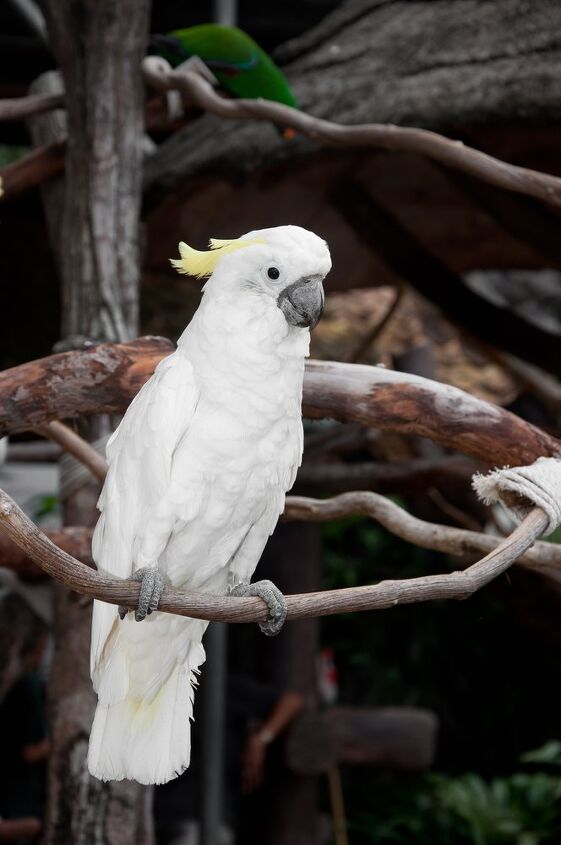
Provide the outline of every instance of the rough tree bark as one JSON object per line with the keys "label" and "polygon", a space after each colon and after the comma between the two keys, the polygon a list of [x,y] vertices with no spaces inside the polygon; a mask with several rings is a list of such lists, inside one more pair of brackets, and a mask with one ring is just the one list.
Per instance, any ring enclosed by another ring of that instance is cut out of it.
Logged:
{"label": "rough tree bark", "polygon": [[[354,422],[385,430],[426,437],[451,448],[493,464],[507,463],[513,465],[530,463],[542,456],[558,456],[561,452],[561,441],[500,407],[447,384],[381,367],[325,361],[311,360],[306,363],[303,399],[304,417]],[[142,338],[128,344],[101,345],[79,352],[59,354],[3,371],[0,375],[0,435],[32,428],[50,420],[103,412],[108,413],[124,412],[158,361],[171,351],[170,343],[160,338]]]}
{"label": "rough tree bark", "polygon": [[[62,286],[62,336],[73,346],[80,337],[124,342],[137,334],[139,269],[139,218],[143,116],[143,95],[138,69],[146,47],[149,0],[45,0],[44,6],[53,50],[62,75],[67,103],[68,144],[62,209],[44,196],[53,246],[57,255]],[[95,704],[88,668],[91,604],[58,588],[55,625],[56,647],[50,682],[49,697],[52,750],[49,767],[46,843],[70,842],[103,845],[152,842],[149,791],[131,782],[104,784],[90,777],[85,764],[88,737]],[[98,486],[89,482],[65,502],[65,520],[73,524],[93,524]],[[108,421],[100,418],[88,422],[88,435],[95,439],[108,429]]]}
{"label": "rough tree bark", "polygon": [[139,73],[140,62],[145,52],[148,22],[148,0],[126,0],[117,4],[104,0],[47,0],[45,7],[53,49],[63,77],[67,106],[69,141],[66,163],[65,202],[62,224],[64,251],[61,256],[61,273],[63,288],[63,336],[77,332],[91,337],[126,341],[135,333],[138,319],[139,247],[139,220],[143,118],[143,95]]}

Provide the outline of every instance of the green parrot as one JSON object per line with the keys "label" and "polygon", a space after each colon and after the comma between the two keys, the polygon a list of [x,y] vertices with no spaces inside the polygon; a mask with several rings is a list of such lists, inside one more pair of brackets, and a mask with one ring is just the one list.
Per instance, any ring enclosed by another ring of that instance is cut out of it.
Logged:
{"label": "green parrot", "polygon": [[151,35],[151,45],[175,67],[192,56],[198,56],[212,71],[223,89],[237,98],[264,98],[297,108],[296,100],[284,75],[269,56],[248,34],[236,27],[216,24],[204,24],[173,31],[166,35]]}

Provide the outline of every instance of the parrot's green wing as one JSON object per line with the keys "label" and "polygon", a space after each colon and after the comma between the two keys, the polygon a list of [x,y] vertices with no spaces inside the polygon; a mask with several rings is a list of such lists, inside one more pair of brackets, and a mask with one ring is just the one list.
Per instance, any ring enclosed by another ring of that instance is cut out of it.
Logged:
{"label": "parrot's green wing", "polygon": [[[184,54],[183,58],[196,55],[202,59],[213,72],[224,89],[235,96],[242,98],[256,98],[260,97],[297,107],[297,103],[285,76],[264,50],[248,35],[239,28],[214,24],[206,24],[170,32],[169,37],[178,39]],[[181,61],[176,55],[174,61],[175,65]],[[166,58],[173,58],[166,52]]]}

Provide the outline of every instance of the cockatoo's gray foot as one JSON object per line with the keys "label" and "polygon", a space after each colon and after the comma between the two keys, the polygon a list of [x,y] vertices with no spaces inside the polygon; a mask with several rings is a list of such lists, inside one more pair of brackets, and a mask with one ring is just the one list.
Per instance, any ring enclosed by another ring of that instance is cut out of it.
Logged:
{"label": "cockatoo's gray foot", "polygon": [[[138,606],[135,612],[135,619],[139,622],[145,619],[145,617],[157,609],[165,584],[163,577],[158,568],[154,567],[144,567],[136,570],[130,578],[126,579],[130,581],[141,582]],[[118,611],[120,618],[124,619],[130,609],[119,605]]]}
{"label": "cockatoo's gray foot", "polygon": [[249,584],[245,584],[241,583],[234,586],[229,589],[229,595],[239,597],[251,597],[256,596],[261,598],[267,603],[270,613],[269,619],[265,622],[259,624],[260,629],[265,635],[270,637],[278,635],[284,624],[287,614],[287,604],[286,599],[280,590],[269,580],[262,580]]}

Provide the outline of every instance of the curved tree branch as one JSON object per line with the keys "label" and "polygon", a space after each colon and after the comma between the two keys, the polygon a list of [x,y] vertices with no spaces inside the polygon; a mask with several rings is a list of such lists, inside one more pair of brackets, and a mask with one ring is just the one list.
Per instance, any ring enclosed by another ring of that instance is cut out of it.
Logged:
{"label": "curved tree branch", "polygon": [[[178,89],[189,102],[224,119],[270,121],[282,126],[287,126],[318,143],[334,147],[375,148],[419,154],[502,189],[531,196],[557,208],[561,208],[561,179],[541,172],[509,164],[470,147],[429,130],[385,124],[342,125],[316,117],[282,104],[262,99],[250,100],[225,98],[215,92],[211,83],[200,74],[188,69],[172,69],[165,59],[155,56],[147,56],[142,63],[143,78],[147,86],[162,93]],[[64,105],[62,95],[32,95],[15,101],[6,100],[0,101],[0,120],[16,119]]]}
{"label": "curved tree branch", "polygon": [[4,121],[21,120],[30,116],[60,108],[64,108],[65,99],[63,94],[33,94],[22,97],[16,98],[9,98],[0,100],[0,121]]}
{"label": "curved tree branch", "polygon": [[[283,521],[315,521],[319,522],[359,515],[370,517],[396,536],[419,547],[464,558],[479,554],[486,554],[497,548],[502,540],[497,536],[429,522],[413,516],[391,500],[375,493],[354,491],[326,499],[318,499],[296,496],[287,496]],[[67,527],[63,529],[45,532],[48,539],[63,550],[84,563],[92,565],[91,550],[92,528]],[[561,547],[557,544],[546,542],[538,542],[516,561],[519,566],[548,574],[561,570]],[[0,533],[0,565],[28,575],[36,575],[40,571],[25,552],[12,540]]]}
{"label": "curved tree branch", "polygon": [[[379,494],[365,491],[355,491],[341,494],[328,499],[318,499],[296,496],[287,496],[283,520],[320,522],[360,515],[370,517],[395,536],[422,548],[463,557],[470,555],[487,554],[500,547],[501,539],[496,536],[450,526],[433,523],[417,518],[391,500]],[[516,562],[528,569],[547,571],[561,570],[561,548],[557,544],[540,542],[526,552]]]}
{"label": "curved tree branch", "polygon": [[[450,385],[380,367],[324,361],[307,361],[304,383],[303,412],[309,418],[331,418],[346,422],[354,421],[381,429],[428,437],[448,447],[482,459],[492,464],[526,465],[543,456],[561,455],[561,442],[502,408],[486,402]],[[47,421],[97,413],[122,413],[161,359],[173,351],[173,345],[165,339],[147,337],[124,344],[100,344],[85,350],[62,353],[0,372],[0,436],[36,427]]]}
{"label": "curved tree branch", "polygon": [[[517,529],[484,558],[463,571],[403,580],[387,580],[375,585],[315,593],[287,596],[289,619],[323,616],[352,611],[382,609],[402,604],[439,599],[465,599],[508,569],[535,541],[544,532],[549,518],[538,508],[534,508]],[[137,607],[140,585],[104,575],[91,569],[52,543],[5,492],[0,490],[0,524],[13,541],[21,548],[46,572],[79,593],[114,604]],[[183,591],[166,586],[159,607],[161,611],[194,618],[233,622],[258,622],[267,619],[268,610],[261,599],[226,597]]]}
{"label": "curved tree branch", "polygon": [[85,440],[63,423],[56,421],[51,421],[34,428],[37,433],[57,444],[65,451],[71,455],[88,469],[96,480],[104,482],[107,472],[107,465],[103,457]]}
{"label": "curved tree branch", "polygon": [[144,80],[147,86],[163,93],[170,90],[179,90],[188,102],[225,119],[269,121],[281,126],[287,126],[318,143],[334,147],[381,148],[386,150],[417,153],[503,189],[535,197],[557,208],[561,208],[561,178],[509,164],[429,130],[381,124],[343,125],[324,120],[282,104],[261,99],[228,99],[217,94],[210,83],[200,75],[188,69],[173,69],[164,58],[149,55],[143,60],[142,69]]}

